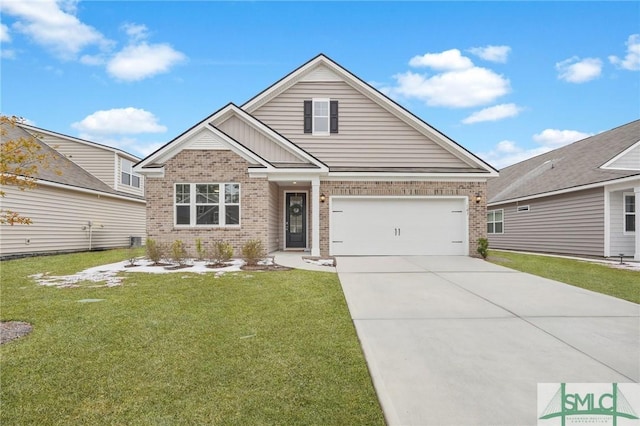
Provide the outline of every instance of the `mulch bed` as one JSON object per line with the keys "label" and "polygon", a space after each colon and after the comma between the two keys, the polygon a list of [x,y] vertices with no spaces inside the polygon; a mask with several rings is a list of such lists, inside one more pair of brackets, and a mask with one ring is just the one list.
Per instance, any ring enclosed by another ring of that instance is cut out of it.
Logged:
{"label": "mulch bed", "polygon": [[0,322],[0,344],[3,344],[26,335],[30,333],[33,329],[33,326],[28,323],[24,322],[14,321],[8,321],[6,322]]}

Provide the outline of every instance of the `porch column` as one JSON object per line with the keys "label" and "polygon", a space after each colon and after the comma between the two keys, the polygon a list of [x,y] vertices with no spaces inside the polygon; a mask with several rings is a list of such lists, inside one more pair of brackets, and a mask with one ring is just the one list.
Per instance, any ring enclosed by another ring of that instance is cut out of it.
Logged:
{"label": "porch column", "polygon": [[640,186],[636,186],[634,189],[635,201],[635,249],[634,260],[640,261]]}
{"label": "porch column", "polygon": [[311,195],[312,217],[312,233],[311,256],[320,256],[320,183],[319,178],[313,178],[311,184]]}

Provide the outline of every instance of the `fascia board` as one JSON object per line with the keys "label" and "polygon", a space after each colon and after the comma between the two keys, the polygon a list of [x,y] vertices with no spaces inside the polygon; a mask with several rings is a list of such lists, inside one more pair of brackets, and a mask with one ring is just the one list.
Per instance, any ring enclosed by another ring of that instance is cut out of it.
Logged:
{"label": "fascia board", "polygon": [[530,200],[563,194],[585,190],[624,183],[638,181],[640,175],[636,175],[618,179],[604,181],[591,184],[578,186],[547,192],[509,199],[493,202],[489,202],[486,206],[497,206],[510,203]]}
{"label": "fascia board", "polygon": [[611,167],[611,165],[626,155],[633,150],[639,147],[640,147],[640,141],[638,141],[611,159],[601,166],[600,167],[601,169],[618,170],[640,170],[640,164],[638,169],[626,169]]}
{"label": "fascia board", "polygon": [[78,138],[71,136],[48,130],[25,124],[21,123],[17,125],[31,133],[39,133],[46,134],[50,136],[68,140],[69,141],[115,153],[128,159],[134,162],[134,163],[140,161],[140,158],[134,155],[122,150],[102,144]]}
{"label": "fascia board", "polygon": [[332,172],[327,176],[326,180],[390,180],[399,181],[397,180],[412,181],[416,180],[425,181],[485,181],[488,179],[498,177],[497,173],[433,173],[383,173],[341,172]]}

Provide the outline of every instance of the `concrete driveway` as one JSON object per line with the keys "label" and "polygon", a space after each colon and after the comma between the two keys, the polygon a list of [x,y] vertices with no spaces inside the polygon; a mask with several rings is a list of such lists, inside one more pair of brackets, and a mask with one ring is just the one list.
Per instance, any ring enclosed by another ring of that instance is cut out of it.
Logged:
{"label": "concrete driveway", "polygon": [[341,257],[337,259],[337,269],[347,301],[387,422],[392,425],[535,425],[540,414],[537,401],[537,383],[622,383],[640,381],[640,306],[635,304],[505,268],[477,259],[466,257]]}

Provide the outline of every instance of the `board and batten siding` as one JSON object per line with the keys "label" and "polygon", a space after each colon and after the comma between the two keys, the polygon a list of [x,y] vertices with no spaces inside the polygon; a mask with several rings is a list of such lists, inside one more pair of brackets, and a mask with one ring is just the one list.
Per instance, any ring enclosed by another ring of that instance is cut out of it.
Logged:
{"label": "board and batten siding", "polygon": [[111,187],[115,189],[116,170],[119,166],[116,153],[109,150],[103,149],[96,147],[47,134],[42,134],[39,139],[48,145]]}
{"label": "board and batten siding", "polygon": [[216,127],[221,130],[263,158],[270,162],[281,163],[304,163],[302,160],[283,148],[263,134],[245,123],[237,117],[231,117]]}
{"label": "board and batten siding", "polygon": [[610,255],[615,256],[620,254],[631,255],[635,254],[635,235],[630,233],[624,234],[624,215],[623,194],[634,194],[633,187],[626,191],[617,191],[609,193],[610,216],[609,214],[610,237]]}
{"label": "board and batten siding", "polygon": [[92,193],[87,193],[42,185],[34,189],[22,191],[12,186],[5,186],[6,196],[0,200],[3,209],[14,210],[32,219],[32,225],[0,225],[0,257],[29,254],[80,251],[89,250],[89,232],[86,227],[89,221],[93,222],[91,241],[92,249],[116,248],[129,246],[131,236],[141,237],[144,242],[146,217],[145,202],[120,199]]}
{"label": "board and batten siding", "polygon": [[[342,81],[318,82],[300,81],[251,113],[254,116],[331,167],[454,167],[470,167],[467,164],[361,93]],[[314,136],[303,132],[303,102],[313,98],[328,98],[339,101],[339,133],[327,136]]]}
{"label": "board and batten siding", "polygon": [[[488,206],[487,211],[504,209],[504,234],[488,234],[490,248],[592,256],[604,256],[604,192],[602,188],[581,191],[507,204]],[[516,211],[518,205],[529,205],[529,211]]]}

